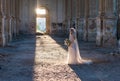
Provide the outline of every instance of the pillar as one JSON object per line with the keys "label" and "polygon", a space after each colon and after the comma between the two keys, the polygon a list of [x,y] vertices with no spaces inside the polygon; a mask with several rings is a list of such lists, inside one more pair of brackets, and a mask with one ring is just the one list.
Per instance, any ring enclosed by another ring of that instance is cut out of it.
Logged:
{"label": "pillar", "polygon": [[5,0],[1,0],[1,7],[2,19],[2,46],[5,46],[6,44],[5,31]]}
{"label": "pillar", "polygon": [[[0,46],[2,46],[2,38],[3,40],[2,35],[2,24],[0,24]],[[0,18],[0,23],[2,23],[2,14],[0,14]],[[0,0],[0,6],[2,6],[2,0]],[[2,12],[2,7],[0,7],[0,13]]]}
{"label": "pillar", "polygon": [[89,0],[85,0],[85,15],[84,28],[84,41],[88,41],[88,24],[89,12]]}
{"label": "pillar", "polygon": [[105,4],[104,0],[99,0],[99,14],[97,20],[97,30],[96,43],[97,46],[102,46],[103,44],[103,25],[104,21],[103,21],[105,14]]}
{"label": "pillar", "polygon": [[104,1],[105,3],[104,7],[105,5],[105,14],[103,18],[103,31],[102,29],[103,33],[103,36],[102,34],[103,38],[103,46],[115,46],[116,44],[116,39],[115,41],[116,34],[115,29],[116,31],[116,22],[117,18],[116,13],[117,12],[115,8],[117,7],[115,7],[116,5],[116,1],[114,0],[106,0]]}
{"label": "pillar", "polygon": [[76,10],[76,29],[78,29],[80,16],[80,0],[77,0],[76,5],[77,5]]}
{"label": "pillar", "polygon": [[9,17],[10,15],[9,24],[9,37],[10,39],[8,40],[12,41],[12,18],[13,20],[12,13],[12,7],[13,5],[12,0],[10,0],[9,4],[10,2],[10,10]]}
{"label": "pillar", "polygon": [[16,23],[16,34],[19,35],[19,25],[20,21],[19,14],[20,14],[19,10],[20,6],[19,8],[20,4],[20,0],[16,0],[18,1],[15,1],[15,7],[16,5],[15,10],[17,11],[15,11]]}
{"label": "pillar", "polygon": [[5,27],[6,39],[6,45],[9,41],[9,9],[10,11],[9,7],[10,9],[9,5],[9,1],[7,0],[5,0],[5,8],[6,6],[5,11],[5,16],[6,14],[5,23]]}

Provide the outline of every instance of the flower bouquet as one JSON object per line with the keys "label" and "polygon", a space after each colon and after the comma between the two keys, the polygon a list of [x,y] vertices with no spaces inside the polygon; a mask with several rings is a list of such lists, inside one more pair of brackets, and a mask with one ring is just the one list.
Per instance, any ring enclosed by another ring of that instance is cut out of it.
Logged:
{"label": "flower bouquet", "polygon": [[71,41],[69,39],[65,39],[64,42],[64,43],[66,46],[70,46],[71,45]]}

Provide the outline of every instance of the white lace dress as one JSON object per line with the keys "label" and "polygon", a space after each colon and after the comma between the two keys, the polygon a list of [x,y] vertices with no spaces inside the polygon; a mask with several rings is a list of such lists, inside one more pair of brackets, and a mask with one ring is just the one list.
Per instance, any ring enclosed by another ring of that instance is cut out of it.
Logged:
{"label": "white lace dress", "polygon": [[80,54],[77,40],[76,36],[76,32],[74,28],[73,30],[75,31],[71,34],[70,32],[69,39],[71,42],[71,44],[68,48],[68,64],[76,64],[81,63],[81,58]]}

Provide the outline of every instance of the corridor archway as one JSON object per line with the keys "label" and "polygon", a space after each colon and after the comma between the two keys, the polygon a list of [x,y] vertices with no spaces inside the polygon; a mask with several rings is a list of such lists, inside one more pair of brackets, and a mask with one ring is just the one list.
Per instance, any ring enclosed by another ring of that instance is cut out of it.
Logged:
{"label": "corridor archway", "polygon": [[50,23],[49,19],[50,21],[49,17],[49,13],[47,8],[45,7],[40,7],[36,9],[36,15],[37,13],[36,22],[36,33],[48,34],[50,30],[49,26],[50,27],[49,21]]}

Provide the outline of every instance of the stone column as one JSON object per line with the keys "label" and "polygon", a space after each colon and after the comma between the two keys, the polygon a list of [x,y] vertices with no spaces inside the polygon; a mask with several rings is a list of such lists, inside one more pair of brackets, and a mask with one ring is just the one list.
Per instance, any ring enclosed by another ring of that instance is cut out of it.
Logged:
{"label": "stone column", "polygon": [[[65,29],[65,34],[68,34],[68,27],[69,29],[68,22],[68,0],[65,0],[64,6],[65,8],[65,19],[63,24]],[[66,31],[67,31],[67,32],[66,33]]]}
{"label": "stone column", "polygon": [[8,40],[12,41],[12,7],[13,3],[12,5],[12,0],[9,1],[10,5],[10,12],[9,17],[10,15],[9,22],[9,35],[10,39]]}
{"label": "stone column", "polygon": [[[2,46],[2,9],[1,11],[2,7],[0,7],[0,22],[1,23],[0,26],[0,46]],[[0,6],[2,5],[2,0],[0,0]]]}
{"label": "stone column", "polygon": [[65,21],[67,21],[68,15],[68,0],[65,0]]}
{"label": "stone column", "polygon": [[89,12],[88,25],[88,29],[87,27],[88,33],[88,41],[96,41],[96,18],[98,14],[97,15],[98,10],[97,12],[98,8],[98,6],[97,5],[99,4],[97,4],[98,0],[89,0]]}
{"label": "stone column", "polygon": [[65,0],[65,11],[66,17],[65,15],[66,19],[65,17],[66,21],[66,25],[68,33],[69,31],[70,26],[71,24],[70,23],[71,19],[70,21],[71,17],[71,8],[70,10],[71,6],[71,0]]}
{"label": "stone column", "polygon": [[14,35],[13,37],[14,32],[14,26],[13,22],[14,20],[13,11],[13,7],[14,3],[13,5],[13,0],[11,0],[11,16],[10,20],[12,21],[10,21],[11,27],[11,35],[13,39]]}
{"label": "stone column", "polygon": [[[19,6],[20,4],[19,15],[20,21],[19,25],[20,25],[19,31],[21,34],[21,29],[23,28],[23,24],[22,20],[23,16],[22,18],[23,15],[22,14],[23,8],[22,10],[23,3],[22,5],[23,0],[20,0]],[[36,26],[35,28],[35,33],[36,31]],[[37,5],[37,2],[36,3]],[[37,6],[36,7],[37,9]]]}
{"label": "stone column", "polygon": [[73,5],[72,0],[70,0],[70,27],[72,27],[72,17],[73,19],[72,14],[72,7]]}
{"label": "stone column", "polygon": [[116,9],[114,8],[116,3],[115,2],[114,0],[105,0],[105,15],[103,21],[104,22],[103,25],[103,45],[106,46],[115,46],[116,41],[115,39],[116,33],[115,35],[116,25],[116,19],[115,12],[116,14]]}
{"label": "stone column", "polygon": [[115,16],[119,15],[116,13],[118,13],[117,9],[118,11],[117,6],[117,0],[113,0],[113,12]]}
{"label": "stone column", "polygon": [[69,0],[68,3],[68,30],[70,28],[71,24],[71,0]]}
{"label": "stone column", "polygon": [[117,0],[117,12],[119,15],[120,11],[120,0]]}
{"label": "stone column", "polygon": [[16,5],[15,11],[16,9],[15,13],[16,12],[15,14],[16,18],[16,33],[18,36],[19,32],[19,5],[20,1],[18,0],[16,1],[15,2],[15,7]]}
{"label": "stone column", "polygon": [[1,4],[2,2],[1,6],[2,18],[2,46],[4,47],[6,44],[5,31],[5,0],[1,0]]}
{"label": "stone column", "polygon": [[15,38],[17,34],[15,33],[17,33],[16,22],[16,17],[15,12],[16,14],[16,8],[15,10],[16,6],[16,3],[15,5],[16,0],[13,0],[13,31],[14,31],[13,35]]}
{"label": "stone column", "polygon": [[80,17],[80,18],[84,18],[85,16],[85,7],[86,9],[85,4],[85,0],[80,0],[80,6],[79,4],[80,8],[79,6],[80,15],[79,13]]}
{"label": "stone column", "polygon": [[76,19],[78,18],[76,18],[77,10],[76,12],[77,8],[76,3],[77,5],[76,1],[78,0],[72,0],[72,13],[71,11],[72,15],[72,27],[73,25],[76,29],[76,23],[77,23]]}
{"label": "stone column", "polygon": [[9,29],[8,27],[9,31],[8,29],[8,35],[9,39],[7,40],[11,41],[12,40],[11,31],[11,24],[10,26],[11,20],[11,0],[9,0],[7,1],[8,5],[8,23]]}
{"label": "stone column", "polygon": [[76,29],[78,29],[78,25],[80,16],[80,0],[77,0],[76,5],[77,5],[76,10]]}
{"label": "stone column", "polygon": [[15,21],[15,14],[14,16],[15,11],[14,13],[15,7],[14,0],[11,0],[11,27],[12,37],[15,37],[15,26],[14,21],[15,23],[14,19]]}
{"label": "stone column", "polygon": [[[119,0],[114,0],[114,4],[116,3],[116,5],[114,5],[114,11],[115,11],[115,9],[118,9],[116,10],[117,11],[116,13],[117,13],[118,16],[120,14],[120,1]],[[117,41],[117,47],[120,54],[120,40]],[[117,20],[118,20],[118,17],[117,17]],[[116,31],[117,34],[117,31]],[[117,7],[117,8],[116,8]],[[120,32],[120,31],[119,31]]]}
{"label": "stone column", "polygon": [[78,21],[77,25],[79,26],[77,26],[78,32],[78,38],[79,40],[83,40],[84,39],[84,35],[85,21],[85,0],[78,0],[77,4],[79,4],[78,9],[78,14],[77,12],[78,17],[77,21]]}
{"label": "stone column", "polygon": [[[30,34],[35,34],[36,32],[36,25],[35,27],[36,23],[36,13],[34,11],[36,7],[36,1],[30,0],[28,1],[30,1],[29,8],[29,14],[30,18],[29,16],[29,21],[30,25],[29,23],[30,30]],[[46,11],[46,31],[49,35],[50,31],[50,27],[48,26],[50,26],[49,22],[50,22],[49,18],[49,14],[47,13],[49,13],[47,9]],[[33,12],[35,13],[30,13]],[[47,8],[47,5],[46,6]]]}
{"label": "stone column", "polygon": [[76,25],[75,25],[77,33],[77,39],[79,39],[79,35],[78,37],[79,33],[78,35],[79,31],[78,33],[79,29],[78,28],[79,24],[80,14],[80,0],[76,0]]}
{"label": "stone column", "polygon": [[5,28],[6,38],[6,43],[10,42],[9,41],[9,9],[10,11],[9,7],[10,9],[9,5],[9,1],[6,0],[5,4],[6,8],[5,10],[6,14],[5,12],[6,17],[5,21],[6,27],[5,25],[6,30]]}
{"label": "stone column", "polygon": [[56,31],[55,29],[56,33],[54,34],[58,34],[58,0],[56,0],[56,11],[55,9],[56,13]]}
{"label": "stone column", "polygon": [[85,0],[85,15],[84,28],[84,41],[88,41],[88,24],[89,12],[89,0]]}
{"label": "stone column", "polygon": [[102,46],[103,44],[103,27],[104,21],[103,21],[105,13],[105,4],[104,0],[99,0],[99,14],[97,18],[97,30],[96,43],[97,46]]}
{"label": "stone column", "polygon": [[115,27],[114,34],[116,37],[116,28],[117,24],[118,16],[119,15],[117,9],[118,11],[117,4],[117,0],[113,0],[113,12],[116,19],[116,21],[114,27]]}

